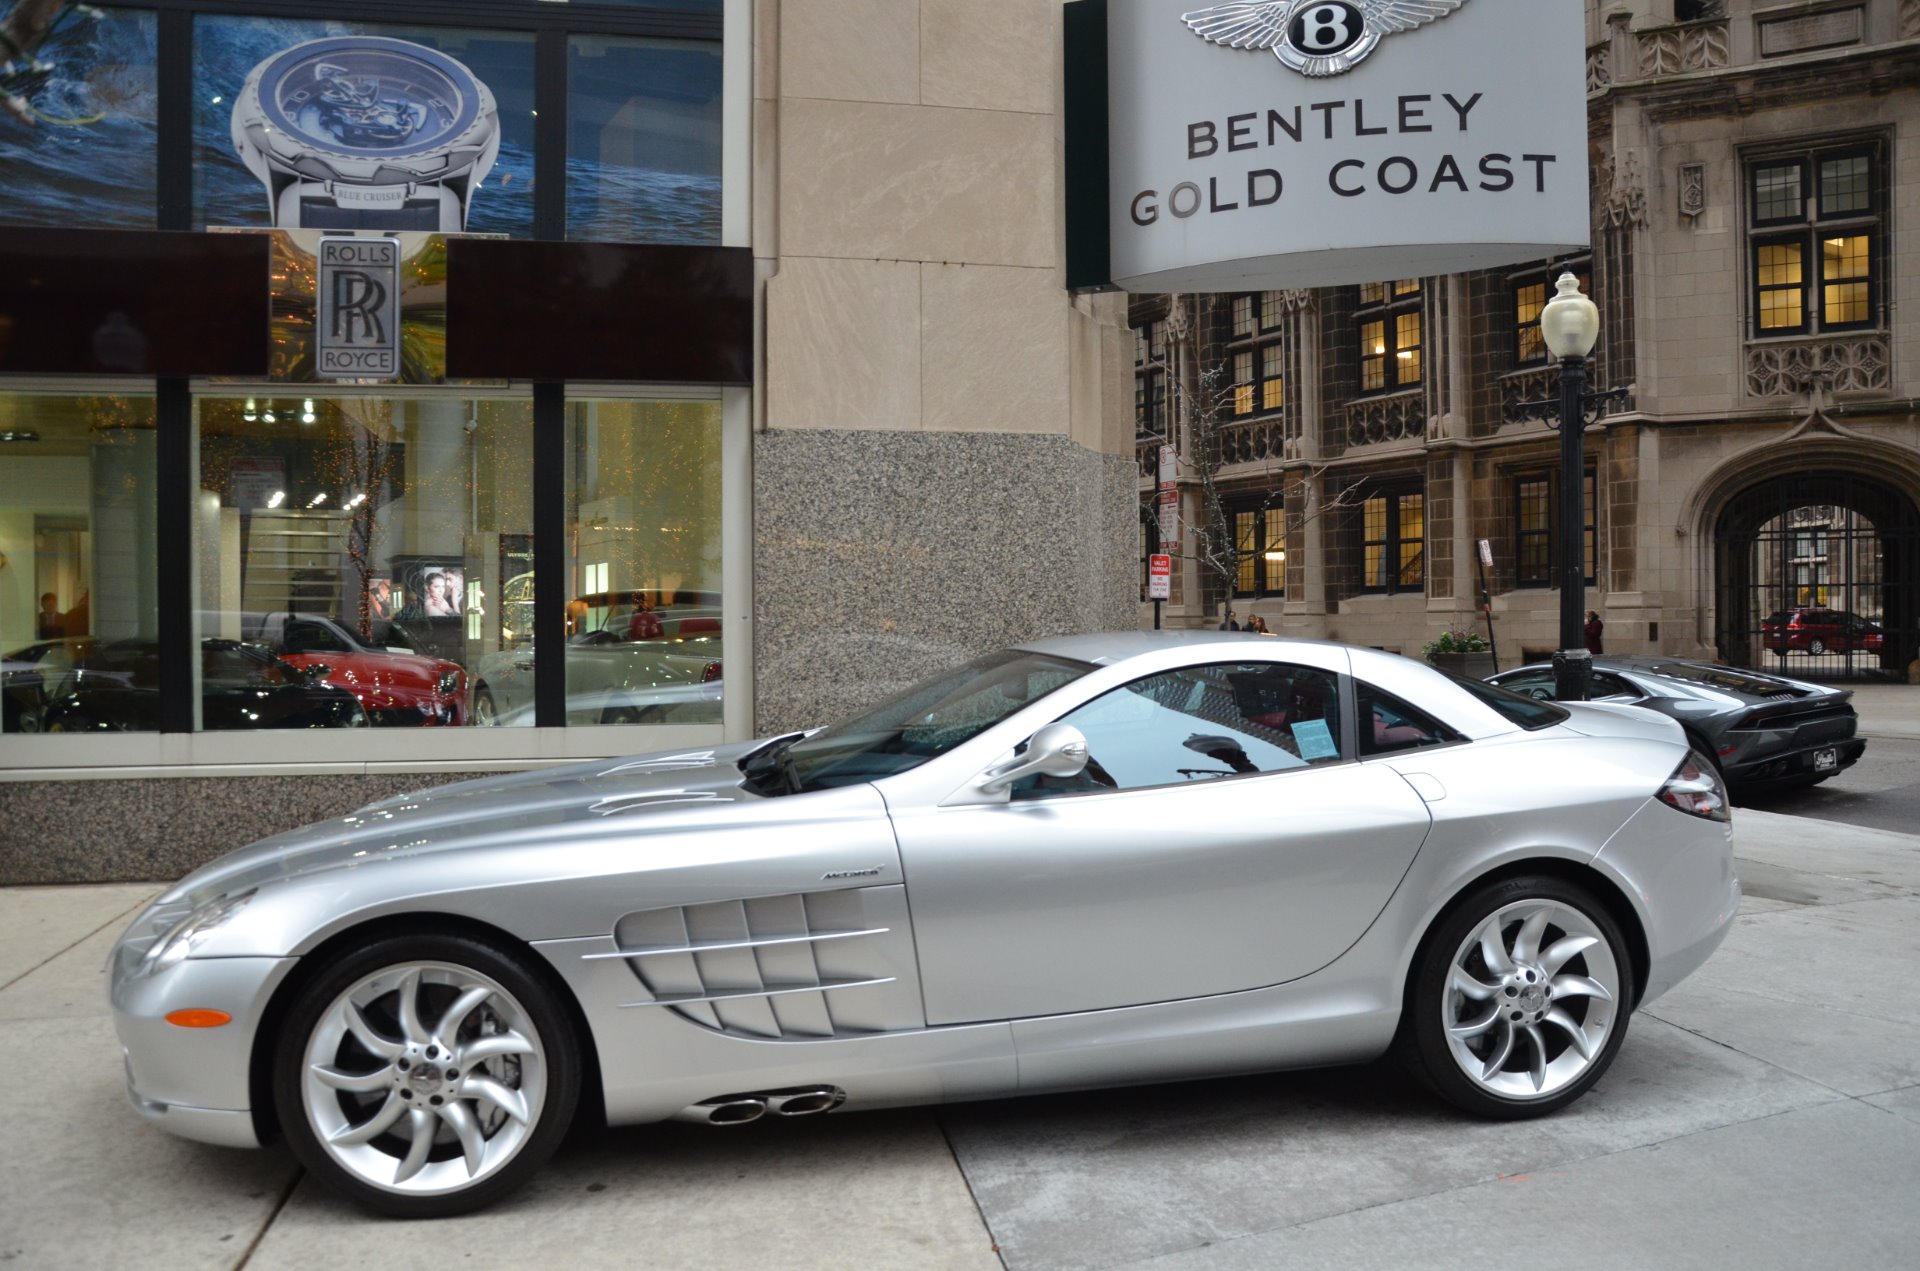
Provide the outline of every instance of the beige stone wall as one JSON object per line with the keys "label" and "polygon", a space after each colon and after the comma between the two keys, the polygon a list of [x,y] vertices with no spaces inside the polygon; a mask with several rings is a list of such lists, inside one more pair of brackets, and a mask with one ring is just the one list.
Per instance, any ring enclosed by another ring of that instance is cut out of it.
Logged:
{"label": "beige stone wall", "polygon": [[756,5],[754,248],[765,284],[763,427],[1061,434],[1098,453],[1130,453],[1131,357],[1121,296],[1073,300],[1064,290],[1060,236],[1060,0],[763,0]]}

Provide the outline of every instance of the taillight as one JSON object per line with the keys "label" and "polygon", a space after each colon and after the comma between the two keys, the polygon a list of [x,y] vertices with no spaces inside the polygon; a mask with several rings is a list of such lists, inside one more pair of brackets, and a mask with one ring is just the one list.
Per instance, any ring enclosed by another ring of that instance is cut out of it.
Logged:
{"label": "taillight", "polygon": [[1715,767],[1696,752],[1691,751],[1657,794],[1661,801],[1682,812],[1721,822],[1730,822],[1730,808],[1726,790]]}
{"label": "taillight", "polygon": [[714,661],[707,664],[703,670],[701,679],[701,683],[711,683],[722,679],[722,662]]}

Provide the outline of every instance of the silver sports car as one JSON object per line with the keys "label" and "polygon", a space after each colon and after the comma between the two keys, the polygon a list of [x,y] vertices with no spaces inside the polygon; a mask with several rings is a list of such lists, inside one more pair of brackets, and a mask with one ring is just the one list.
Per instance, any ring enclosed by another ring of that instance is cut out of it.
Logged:
{"label": "silver sports car", "polygon": [[1725,935],[1738,903],[1724,789],[1673,721],[1632,707],[1541,703],[1371,650],[1238,634],[1126,634],[1052,639],[983,657],[825,731],[472,781],[398,797],[246,848],[185,878],[135,921],[112,956],[111,995],[133,1106],[169,1131],[242,1147],[282,1134],[313,1174],[374,1210],[417,1217],[471,1210],[518,1186],[550,1154],[582,1102],[619,1124],[683,1117],[709,1123],[1369,1060],[1394,1047],[1439,1095],[1478,1115],[1510,1119],[1555,1111],[1594,1084],[1621,1046],[1630,1014],[1701,964]]}

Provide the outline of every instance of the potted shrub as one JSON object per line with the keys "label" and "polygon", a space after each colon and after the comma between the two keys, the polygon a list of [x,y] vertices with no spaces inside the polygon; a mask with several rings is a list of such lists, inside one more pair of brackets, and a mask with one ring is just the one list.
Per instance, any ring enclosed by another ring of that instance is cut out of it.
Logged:
{"label": "potted shrub", "polygon": [[1496,667],[1491,647],[1483,636],[1472,631],[1450,629],[1443,632],[1424,647],[1425,660],[1437,669],[1467,678],[1482,679],[1495,673]]}

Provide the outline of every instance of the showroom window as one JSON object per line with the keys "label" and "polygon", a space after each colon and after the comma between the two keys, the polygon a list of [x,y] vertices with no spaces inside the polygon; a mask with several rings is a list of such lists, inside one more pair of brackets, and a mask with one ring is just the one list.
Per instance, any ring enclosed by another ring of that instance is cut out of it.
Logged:
{"label": "showroom window", "polygon": [[[194,517],[199,566],[196,611],[200,656],[200,722],[204,730],[532,724],[531,702],[514,699],[496,683],[529,658],[521,651],[530,635],[531,503],[532,411],[526,399],[273,394],[202,396],[195,404],[200,481]],[[491,702],[479,686],[496,678]]]}
{"label": "showroom window", "polygon": [[568,403],[568,642],[566,650],[568,724],[718,723],[722,720],[721,409],[716,401],[579,400]]}
{"label": "showroom window", "polygon": [[1376,493],[1365,499],[1361,509],[1364,572],[1363,590],[1388,593],[1424,587],[1424,494],[1415,490]]}
{"label": "showroom window", "polygon": [[1361,284],[1355,320],[1360,358],[1360,389],[1363,394],[1384,393],[1415,386],[1421,383],[1423,342],[1420,280],[1404,279],[1391,282]]}
{"label": "showroom window", "polygon": [[155,478],[156,462],[154,398],[148,393],[109,396],[0,393],[0,630],[0,729],[9,734],[51,732],[154,731],[158,679],[153,670],[158,608]]}
{"label": "showroom window", "polygon": [[575,35],[569,42],[567,196],[569,238],[714,244],[720,238],[721,54],[717,44]]}
{"label": "showroom window", "polygon": [[1747,199],[1752,330],[1755,336],[1787,335],[1877,327],[1881,324],[1883,161],[1879,144],[1868,144],[1763,157],[1749,162]]}

